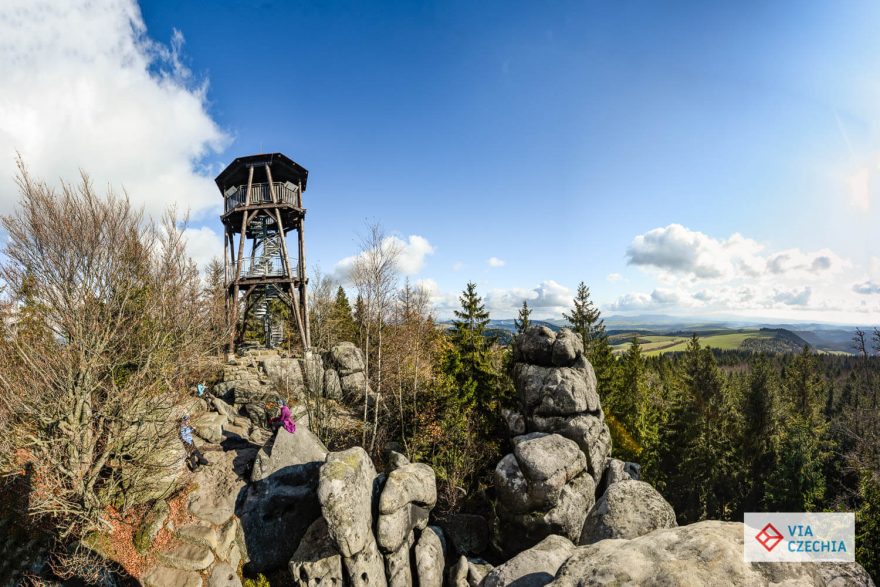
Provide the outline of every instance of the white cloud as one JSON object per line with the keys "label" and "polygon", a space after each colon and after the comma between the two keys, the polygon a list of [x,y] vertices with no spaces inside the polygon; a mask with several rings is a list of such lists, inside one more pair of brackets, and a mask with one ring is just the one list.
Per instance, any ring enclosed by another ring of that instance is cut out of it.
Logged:
{"label": "white cloud", "polygon": [[503,267],[506,263],[505,261],[497,257],[493,256],[487,260],[487,264],[491,267],[497,268],[498,267]]}
{"label": "white cloud", "polygon": [[458,261],[453,264],[452,269],[453,271],[457,272],[461,270],[464,266],[464,264],[460,261]]}
{"label": "white cloud", "polygon": [[406,242],[392,236],[385,240],[394,239],[401,252],[398,261],[398,265],[402,273],[406,275],[412,275],[421,271],[424,266],[427,256],[433,254],[435,249],[426,238],[418,235],[410,235]]}
{"label": "white cloud", "polygon": [[209,227],[205,226],[200,228],[189,227],[183,231],[183,235],[187,244],[187,251],[190,257],[196,262],[200,269],[204,270],[213,258],[217,258],[222,261],[224,247],[222,235],[216,232]]}
{"label": "white cloud", "polygon": [[528,303],[529,307],[533,309],[535,318],[559,317],[563,311],[567,311],[572,302],[573,294],[572,290],[553,280],[546,280],[533,288],[498,288],[490,290],[485,296],[486,306],[496,317],[508,317],[515,315],[525,299]]}
{"label": "white cloud", "polygon": [[[410,235],[405,241],[397,236],[388,236],[383,239],[382,246],[388,248],[395,247],[399,252],[397,267],[403,275],[415,275],[423,269],[427,256],[433,254],[435,249],[426,238],[418,235]],[[335,264],[331,277],[337,281],[347,283],[350,279],[350,272],[359,255],[353,255],[342,259]]]}
{"label": "white cloud", "polygon": [[880,283],[869,280],[861,283],[854,284],[851,289],[856,293],[864,295],[880,294]]}
{"label": "white cloud", "polygon": [[805,287],[801,289],[785,290],[774,292],[773,301],[786,305],[793,306],[806,306],[810,299],[813,290],[809,287]]}
{"label": "white cloud", "polygon": [[621,274],[619,273],[612,273],[607,276],[607,280],[610,282],[617,282],[622,280],[623,278]]}
{"label": "white cloud", "polygon": [[826,248],[808,252],[793,248],[773,253],[765,253],[763,245],[738,233],[726,239],[718,239],[697,231],[691,230],[679,224],[671,224],[665,227],[656,228],[635,237],[626,252],[628,263],[658,271],[660,277],[670,281],[684,276],[695,280],[708,279],[758,278],[769,274],[778,275],[784,274],[792,277],[829,276],[849,267],[849,262]]}
{"label": "white cloud", "polygon": [[218,151],[230,140],[206,110],[206,82],[197,82],[179,60],[183,37],[176,31],[170,48],[150,40],[138,6],[133,0],[106,0],[99,2],[57,2],[50,0],[8,0],[0,13],[0,70],[5,78],[0,88],[0,211],[8,213],[18,196],[13,180],[15,152],[19,152],[33,175],[51,182],[61,178],[76,181],[80,169],[88,172],[97,188],[110,184],[124,187],[132,201],[143,206],[154,216],[174,202],[180,210],[191,209],[194,218],[219,208],[220,196],[210,178],[214,172],[200,168],[200,162],[208,153]]}

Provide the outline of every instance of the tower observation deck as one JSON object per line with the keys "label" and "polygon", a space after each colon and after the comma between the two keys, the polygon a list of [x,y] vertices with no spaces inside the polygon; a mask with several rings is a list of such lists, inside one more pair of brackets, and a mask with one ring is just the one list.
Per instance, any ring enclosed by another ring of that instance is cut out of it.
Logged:
{"label": "tower observation deck", "polygon": [[[224,247],[227,323],[230,334],[227,351],[233,353],[237,345],[242,343],[248,318],[261,320],[266,347],[278,346],[285,338],[284,320],[277,311],[277,300],[289,309],[292,331],[298,334],[304,349],[310,349],[310,337],[306,287],[305,250],[303,227],[306,210],[303,206],[303,193],[306,189],[308,171],[281,153],[272,153],[237,158],[214,180],[225,200],[221,220],[225,231]],[[296,234],[295,242],[289,243],[288,235],[293,230]]]}

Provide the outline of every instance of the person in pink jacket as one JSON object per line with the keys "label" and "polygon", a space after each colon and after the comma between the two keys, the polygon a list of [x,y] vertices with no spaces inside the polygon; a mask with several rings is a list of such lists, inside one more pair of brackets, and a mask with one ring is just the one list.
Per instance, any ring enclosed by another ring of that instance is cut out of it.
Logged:
{"label": "person in pink jacket", "polygon": [[283,426],[288,433],[295,433],[296,429],[296,426],[289,408],[283,400],[281,400],[280,416],[271,419],[270,424],[275,428]]}

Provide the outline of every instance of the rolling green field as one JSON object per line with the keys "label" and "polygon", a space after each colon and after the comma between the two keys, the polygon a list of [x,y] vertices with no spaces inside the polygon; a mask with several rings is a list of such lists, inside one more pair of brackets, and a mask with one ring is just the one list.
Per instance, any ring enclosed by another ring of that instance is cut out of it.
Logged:
{"label": "rolling green field", "polygon": [[[645,334],[631,333],[619,333],[611,337],[612,347],[615,353],[623,353],[629,346],[633,336],[637,335],[642,346],[643,355],[652,356],[672,352],[683,352],[686,348],[690,339],[690,333],[660,334],[649,333]],[[733,350],[741,348],[746,340],[755,339],[762,339],[771,345],[779,336],[778,332],[770,330],[744,329],[733,331],[710,331],[702,333],[697,332],[701,345],[724,350]]]}

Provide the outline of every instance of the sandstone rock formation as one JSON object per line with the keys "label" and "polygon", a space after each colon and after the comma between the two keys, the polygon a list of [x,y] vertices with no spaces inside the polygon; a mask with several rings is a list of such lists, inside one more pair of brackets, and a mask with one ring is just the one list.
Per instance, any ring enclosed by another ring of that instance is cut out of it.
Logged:
{"label": "sandstone rock formation", "polygon": [[775,585],[806,586],[847,585],[873,587],[873,581],[859,565],[834,563],[796,564],[767,563],[757,564],[748,563],[743,560],[742,524],[733,522],[705,521],[685,526],[658,530],[632,540],[614,539],[601,541],[589,546],[578,547],[559,571],[551,585],[558,587],[571,587],[617,585],[703,585],[764,586]]}
{"label": "sandstone rock formation", "polygon": [[674,511],[665,499],[648,483],[634,480],[623,480],[609,485],[607,489],[590,511],[584,524],[579,544],[590,544],[609,538],[631,539],[661,528],[671,528],[677,525]]}
{"label": "sandstone rock formation", "polygon": [[565,537],[554,535],[550,535],[533,547],[518,554],[503,564],[495,568],[487,574],[482,583],[482,587],[540,587],[552,581],[560,567],[565,563],[575,550],[575,545]]}
{"label": "sandstone rock formation", "polygon": [[498,518],[503,551],[510,556],[532,546],[553,533],[575,541],[579,539],[587,513],[595,502],[596,486],[601,482],[611,448],[610,436],[600,404],[595,375],[578,336],[565,328],[558,333],[540,325],[515,338],[513,349],[513,378],[519,401],[521,413],[507,413],[505,417],[511,432],[529,431],[513,438],[514,452],[503,458],[495,470],[495,486],[499,501]]}

